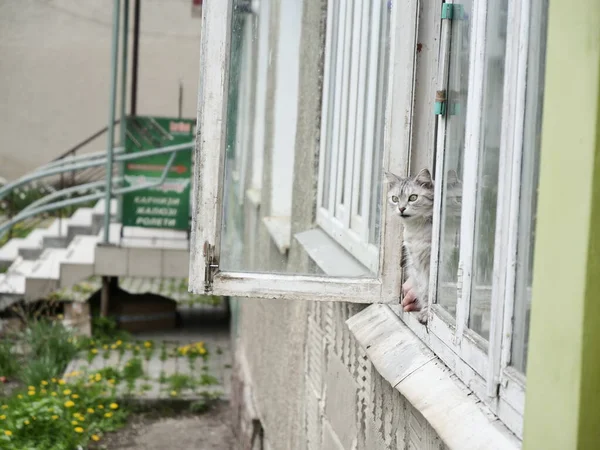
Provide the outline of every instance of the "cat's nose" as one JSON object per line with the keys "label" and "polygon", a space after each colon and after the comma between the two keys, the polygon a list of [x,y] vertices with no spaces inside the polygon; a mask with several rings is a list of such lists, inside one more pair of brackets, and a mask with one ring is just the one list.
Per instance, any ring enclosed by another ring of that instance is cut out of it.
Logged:
{"label": "cat's nose", "polygon": [[405,213],[404,212],[406,208],[407,207],[400,207],[399,209],[401,213]]}

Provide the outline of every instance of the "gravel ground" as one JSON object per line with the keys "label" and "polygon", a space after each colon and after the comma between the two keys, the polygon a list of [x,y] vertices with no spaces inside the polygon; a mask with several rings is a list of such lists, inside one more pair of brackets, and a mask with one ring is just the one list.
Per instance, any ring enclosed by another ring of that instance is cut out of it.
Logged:
{"label": "gravel ground", "polygon": [[105,435],[97,449],[120,450],[232,450],[234,441],[233,434],[231,429],[229,404],[225,402],[220,402],[204,413],[200,414],[181,413],[167,417],[162,416],[158,413],[144,413],[132,415],[127,426],[119,431]]}

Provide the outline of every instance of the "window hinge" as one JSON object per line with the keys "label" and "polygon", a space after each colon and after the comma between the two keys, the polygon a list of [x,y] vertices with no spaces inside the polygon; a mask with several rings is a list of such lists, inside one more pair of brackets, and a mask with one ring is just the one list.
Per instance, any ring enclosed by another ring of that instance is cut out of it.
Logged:
{"label": "window hinge", "polygon": [[215,246],[205,241],[203,251],[204,255],[205,271],[205,280],[204,284],[205,288],[205,293],[209,293],[212,292],[213,282],[214,275],[219,267],[217,259],[215,255]]}
{"label": "window hinge", "polygon": [[443,90],[436,91],[436,93],[434,111],[435,115],[442,115],[442,116],[446,114],[446,91],[444,90]]}
{"label": "window hinge", "polygon": [[444,19],[452,20],[453,18],[454,9],[454,5],[450,3],[443,3],[442,5],[441,18]]}

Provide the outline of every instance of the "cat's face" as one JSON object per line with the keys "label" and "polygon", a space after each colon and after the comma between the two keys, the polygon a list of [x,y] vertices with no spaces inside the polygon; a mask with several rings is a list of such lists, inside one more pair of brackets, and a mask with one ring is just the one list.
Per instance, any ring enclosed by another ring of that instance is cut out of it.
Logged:
{"label": "cat's face", "polygon": [[399,215],[403,220],[408,221],[419,219],[430,219],[433,215],[434,191],[434,186],[430,172],[426,169],[422,169],[417,176],[413,177],[402,178],[388,172],[385,173],[389,183],[388,196],[388,202],[394,213]]}

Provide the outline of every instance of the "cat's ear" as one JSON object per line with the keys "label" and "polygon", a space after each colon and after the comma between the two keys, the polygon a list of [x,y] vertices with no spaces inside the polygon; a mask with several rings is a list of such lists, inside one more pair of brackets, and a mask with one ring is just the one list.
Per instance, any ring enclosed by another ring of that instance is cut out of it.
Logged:
{"label": "cat's ear", "polygon": [[389,183],[398,183],[402,180],[398,176],[386,170],[383,171],[388,182]]}
{"label": "cat's ear", "polygon": [[459,183],[458,175],[456,171],[452,169],[447,172],[447,184],[450,186],[452,186],[458,183]]}
{"label": "cat's ear", "polygon": [[433,188],[433,181],[430,173],[428,169],[424,168],[418,173],[414,179],[416,183],[417,183],[426,188],[431,189]]}

